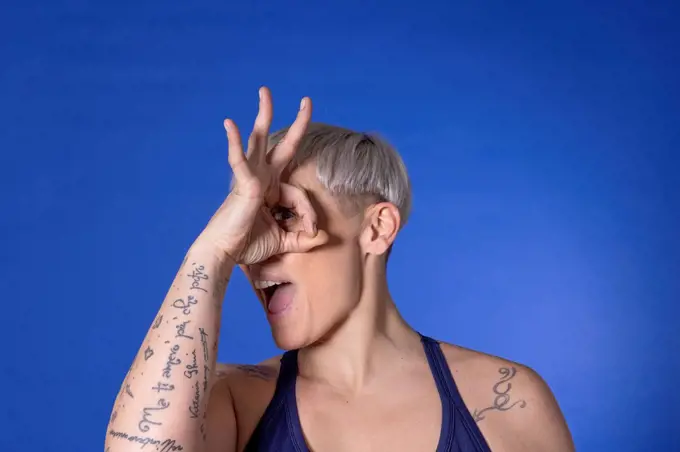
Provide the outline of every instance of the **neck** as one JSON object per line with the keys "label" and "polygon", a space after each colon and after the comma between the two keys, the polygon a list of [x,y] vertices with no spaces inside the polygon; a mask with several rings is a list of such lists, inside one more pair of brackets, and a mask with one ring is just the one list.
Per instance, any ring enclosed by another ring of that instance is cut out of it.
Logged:
{"label": "neck", "polygon": [[299,351],[299,373],[304,378],[329,384],[343,391],[357,392],[379,380],[381,376],[395,371],[395,366],[403,362],[404,358],[411,356],[420,356],[422,349],[419,336],[400,315],[389,293],[384,268],[370,275],[364,274],[364,282],[360,301],[345,321],[339,325],[321,341]]}

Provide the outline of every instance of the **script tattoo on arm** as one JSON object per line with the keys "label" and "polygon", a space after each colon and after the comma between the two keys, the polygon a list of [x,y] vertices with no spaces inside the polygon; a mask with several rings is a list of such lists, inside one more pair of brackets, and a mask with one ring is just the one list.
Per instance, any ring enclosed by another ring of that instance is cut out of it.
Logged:
{"label": "script tattoo on arm", "polygon": [[[231,265],[199,250],[186,256],[168,291],[130,368],[116,399],[109,421],[107,440],[112,451],[120,447],[143,451],[170,452],[197,448],[196,440],[207,439],[205,426],[210,388],[212,384],[219,334],[222,300],[232,269]],[[178,427],[179,423],[191,425]]]}
{"label": "script tattoo on arm", "polygon": [[275,370],[271,368],[265,366],[257,365],[236,365],[235,367],[249,376],[261,379],[267,381],[269,381],[276,378],[277,374]]}
{"label": "script tattoo on arm", "polygon": [[199,332],[201,337],[201,341],[203,350],[204,365],[203,366],[204,370],[203,379],[203,387],[204,393],[208,393],[208,380],[210,373],[210,367],[208,366],[209,358],[209,348],[207,340],[208,335],[203,328],[199,328]]}
{"label": "script tattoo on arm", "polygon": [[186,302],[181,298],[176,299],[173,303],[172,306],[178,309],[181,309],[184,315],[189,315],[191,312],[191,306],[197,304],[197,300],[193,296],[189,295],[187,298]]}
{"label": "script tattoo on arm", "polygon": [[512,384],[510,381],[516,374],[516,367],[501,367],[499,370],[501,377],[500,381],[493,386],[493,391],[496,395],[491,406],[485,408],[480,410],[476,409],[473,411],[472,416],[475,422],[479,422],[485,418],[485,413],[495,410],[498,411],[507,411],[516,406],[523,408],[526,406],[526,401],[522,399],[512,402],[509,393],[512,388]]}
{"label": "script tattoo on arm", "polygon": [[193,340],[193,336],[188,335],[186,332],[187,326],[192,321],[188,320],[177,324],[176,327],[177,332],[175,338],[185,338],[191,340]]}
{"label": "script tattoo on arm", "polygon": [[165,368],[163,370],[163,377],[167,379],[171,378],[172,372],[172,368],[177,365],[181,364],[181,359],[176,357],[180,349],[179,345],[176,344],[171,348]]}
{"label": "script tattoo on arm", "polygon": [[193,279],[190,290],[198,290],[203,292],[207,292],[207,290],[201,287],[200,288],[200,283],[204,280],[208,280],[209,278],[207,274],[205,274],[205,269],[203,265],[199,265],[197,268],[195,263],[192,263],[193,271],[188,276]]}
{"label": "script tattoo on arm", "polygon": [[195,348],[192,352],[192,362],[187,364],[185,367],[186,367],[184,374],[186,378],[190,379],[195,375],[198,373],[198,368],[196,355],[196,351]]}
{"label": "script tattoo on arm", "polygon": [[171,391],[175,389],[175,385],[171,384],[159,382],[158,381],[157,385],[152,387],[151,389],[154,390],[158,393],[162,391]]}
{"label": "script tattoo on arm", "polygon": [[139,449],[143,449],[148,445],[153,446],[153,449],[159,452],[172,452],[185,450],[175,439],[168,439],[160,440],[152,437],[129,434],[113,430],[109,430],[109,437],[116,438],[127,441],[130,443],[139,445]]}
{"label": "script tattoo on arm", "polygon": [[194,384],[194,396],[192,400],[191,406],[189,407],[190,417],[194,419],[198,418],[200,413],[200,384],[197,380]]}
{"label": "script tattoo on arm", "polygon": [[203,349],[203,352],[204,362],[207,363],[209,359],[208,351],[207,336],[208,336],[204,329],[205,328],[199,328],[199,332],[201,337],[201,341]]}
{"label": "script tattoo on arm", "polygon": [[169,402],[162,398],[158,400],[156,407],[149,407],[143,408],[143,417],[138,426],[140,431],[145,433],[149,431],[151,425],[159,426],[163,424],[159,421],[155,421],[151,419],[155,412],[164,410],[171,406]]}
{"label": "script tattoo on arm", "polygon": [[163,315],[162,314],[158,316],[154,322],[152,329],[156,329],[160,327],[161,324],[163,319]]}

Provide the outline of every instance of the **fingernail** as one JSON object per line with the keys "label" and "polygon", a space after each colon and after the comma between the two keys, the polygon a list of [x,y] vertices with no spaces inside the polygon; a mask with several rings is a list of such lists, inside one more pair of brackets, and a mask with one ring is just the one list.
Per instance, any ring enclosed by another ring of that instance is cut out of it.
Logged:
{"label": "fingernail", "polygon": [[258,91],[258,96],[261,101],[262,98],[262,88],[259,88]]}
{"label": "fingernail", "polygon": [[300,111],[304,110],[306,107],[306,98],[304,98],[301,100],[300,107]]}

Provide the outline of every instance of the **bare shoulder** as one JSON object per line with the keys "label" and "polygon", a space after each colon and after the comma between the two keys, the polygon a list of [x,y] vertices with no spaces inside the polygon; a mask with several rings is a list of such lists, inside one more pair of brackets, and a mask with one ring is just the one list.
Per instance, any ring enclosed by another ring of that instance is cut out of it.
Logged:
{"label": "bare shoulder", "polygon": [[257,364],[235,364],[217,363],[215,388],[223,388],[227,387],[232,397],[237,414],[252,411],[258,411],[263,404],[262,412],[273,396],[280,367],[280,357],[274,357]]}
{"label": "bare shoulder", "polygon": [[549,386],[539,374],[528,366],[499,357],[447,343],[442,343],[442,350],[447,359],[448,363],[465,404],[493,450],[506,451],[522,450],[527,451],[549,450],[559,452],[573,451],[574,447],[567,425],[556,400]]}
{"label": "bare shoulder", "polygon": [[232,381],[239,381],[243,380],[247,382],[249,378],[253,378],[265,381],[276,380],[279,371],[280,363],[280,356],[276,356],[257,364],[237,364],[217,363],[216,368],[216,374],[218,381],[226,379]]}
{"label": "bare shoulder", "polygon": [[216,363],[216,382],[211,393],[215,397],[227,397],[231,398],[235,415],[238,442],[236,450],[242,450],[255,429],[267,406],[273,397],[280,368],[280,355],[257,364],[234,364]]}

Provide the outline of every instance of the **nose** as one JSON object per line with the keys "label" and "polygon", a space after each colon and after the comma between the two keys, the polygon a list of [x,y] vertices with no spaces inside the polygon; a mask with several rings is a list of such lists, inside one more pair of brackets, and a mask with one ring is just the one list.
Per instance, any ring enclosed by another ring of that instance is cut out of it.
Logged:
{"label": "nose", "polygon": [[263,268],[270,267],[274,265],[282,263],[283,255],[277,254],[279,255],[274,255],[259,263],[254,265],[254,267]]}
{"label": "nose", "polygon": [[247,274],[252,277],[256,277],[260,274],[261,274],[263,270],[267,265],[270,261],[271,258],[268,259],[260,262],[256,264],[253,264],[246,266],[245,270]]}
{"label": "nose", "polygon": [[276,254],[260,262],[251,266],[252,271],[253,271],[252,275],[258,275],[264,271],[266,273],[268,269],[268,271],[275,271],[278,269],[280,269],[283,263],[284,255],[282,254]]}
{"label": "nose", "polygon": [[246,274],[253,280],[258,280],[262,273],[266,273],[277,272],[277,270],[281,268],[282,261],[284,256],[282,255],[274,255],[265,260],[252,265],[248,266]]}

